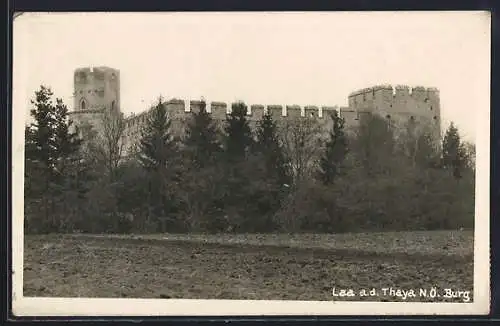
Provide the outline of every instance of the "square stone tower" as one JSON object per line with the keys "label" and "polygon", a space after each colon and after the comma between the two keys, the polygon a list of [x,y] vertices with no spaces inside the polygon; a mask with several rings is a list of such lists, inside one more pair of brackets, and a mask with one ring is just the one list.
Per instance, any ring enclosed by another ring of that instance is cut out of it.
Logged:
{"label": "square stone tower", "polygon": [[120,111],[120,74],[119,70],[102,66],[100,67],[89,67],[76,69],[74,73],[74,91],[73,95],[74,99],[73,109],[70,113],[71,118],[77,126],[91,125],[96,131],[100,130],[100,126],[101,116],[104,110],[116,110]]}
{"label": "square stone tower", "polygon": [[74,73],[74,111],[98,110],[107,108],[110,109],[120,109],[120,75],[119,70],[107,67],[89,67],[85,68],[76,69]]}

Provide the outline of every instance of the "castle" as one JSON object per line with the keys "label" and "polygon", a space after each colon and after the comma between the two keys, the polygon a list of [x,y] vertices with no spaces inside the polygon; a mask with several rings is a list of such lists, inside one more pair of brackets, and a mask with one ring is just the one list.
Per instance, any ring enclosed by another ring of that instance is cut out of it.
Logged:
{"label": "castle", "polygon": [[[270,105],[253,104],[248,106],[248,119],[253,126],[268,111],[278,122],[296,119],[304,119],[309,118],[316,119],[326,131],[331,124],[331,119],[327,119],[328,113],[336,110],[345,120],[345,125],[348,130],[356,128],[359,124],[360,117],[366,113],[375,113],[387,119],[395,125],[402,126],[408,121],[413,120],[424,126],[429,126],[435,139],[440,139],[440,105],[439,90],[434,88],[381,85],[356,91],[348,95],[348,107],[328,106]],[[74,73],[74,106],[69,116],[77,125],[88,124],[99,130],[104,110],[120,110],[120,74],[119,70],[107,67],[77,68]],[[202,105],[202,101],[187,101],[176,99],[171,99],[165,102],[167,110],[172,121],[172,128],[178,135],[182,134],[185,120],[193,112],[197,112]],[[141,128],[147,120],[149,109],[138,114],[134,114],[126,118],[126,126],[123,136],[123,140],[127,150],[140,136]],[[230,112],[231,105],[223,102],[207,102],[207,110],[216,121],[223,121]]]}

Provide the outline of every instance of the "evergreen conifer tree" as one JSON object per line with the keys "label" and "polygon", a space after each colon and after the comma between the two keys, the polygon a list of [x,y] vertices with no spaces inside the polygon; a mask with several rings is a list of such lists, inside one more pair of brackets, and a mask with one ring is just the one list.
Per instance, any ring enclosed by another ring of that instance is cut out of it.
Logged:
{"label": "evergreen conifer tree", "polygon": [[[41,86],[39,90],[35,92],[35,99],[31,101],[34,106],[30,113],[35,121],[25,128],[25,170],[27,203],[38,203],[42,205],[37,214],[43,214],[41,224],[52,223],[51,227],[56,228],[55,211],[59,203],[67,204],[64,198],[58,198],[62,195],[66,196],[73,191],[80,191],[78,182],[75,182],[84,169],[81,168],[79,152],[81,142],[76,133],[70,131],[71,122],[68,118],[68,111],[62,100],[56,99],[55,106],[52,100],[53,93],[49,87]],[[52,217],[52,221],[48,221],[49,217]]]}
{"label": "evergreen conifer tree", "polygon": [[173,222],[173,219],[168,215],[174,212],[176,207],[174,198],[175,190],[175,178],[178,161],[178,146],[171,132],[171,121],[168,116],[165,104],[160,97],[157,105],[149,112],[148,120],[142,132],[142,137],[139,144],[139,150],[138,155],[139,161],[146,171],[148,175],[149,183],[149,189],[150,217],[155,218],[159,223],[160,231],[165,231],[168,222]]}
{"label": "evergreen conifer tree", "polygon": [[465,150],[459,134],[458,130],[455,125],[451,122],[447,130],[443,139],[443,157],[442,161],[443,163],[443,167],[452,171],[454,177],[458,179],[461,178],[463,168],[466,166],[466,159]]}
{"label": "evergreen conifer tree", "polygon": [[291,177],[287,162],[285,158],[283,147],[280,140],[278,128],[276,121],[274,121],[270,113],[266,113],[259,122],[257,127],[255,149],[257,154],[261,155],[264,161],[267,174],[280,188],[291,183]]}
{"label": "evergreen conifer tree", "polygon": [[247,106],[241,102],[232,105],[231,113],[227,118],[225,124],[223,169],[224,177],[223,191],[221,196],[225,211],[228,216],[228,228],[235,230],[244,230],[251,222],[250,214],[248,208],[248,197],[251,192],[249,188],[251,184],[253,168],[249,160],[254,140],[247,116]]}
{"label": "evergreen conifer tree", "polygon": [[54,145],[55,155],[59,161],[56,167],[57,171],[60,175],[64,175],[65,170],[68,166],[73,166],[79,162],[81,158],[78,152],[80,150],[83,140],[78,135],[77,131],[71,131],[72,121],[68,119],[68,110],[66,105],[59,99],[57,99],[54,109],[55,130],[54,131]]}
{"label": "evergreen conifer tree", "polygon": [[344,126],[345,120],[339,116],[337,110],[330,116],[333,121],[333,126],[329,134],[329,139],[326,144],[324,153],[320,159],[320,167],[319,176],[324,185],[333,183],[337,175],[338,175],[340,166],[346,155],[348,150],[347,145],[347,139],[344,130]]}
{"label": "evergreen conifer tree", "polygon": [[144,168],[150,171],[164,171],[171,158],[171,154],[177,150],[177,146],[174,138],[171,132],[171,121],[168,116],[167,110],[165,105],[160,97],[158,104],[149,112],[148,120],[143,129],[139,145],[139,160]]}
{"label": "evergreen conifer tree", "polygon": [[226,125],[225,129],[226,133],[225,142],[225,151],[229,161],[244,159],[253,144],[253,138],[251,129],[247,117],[247,107],[243,102],[233,103],[231,112],[226,121]]}
{"label": "evergreen conifer tree", "polygon": [[26,127],[25,154],[27,160],[39,163],[42,166],[47,170],[47,172],[51,171],[54,165],[54,138],[55,118],[53,102],[51,98],[53,94],[51,90],[45,86],[41,86],[40,90],[35,92],[35,99],[30,102],[36,107],[30,111],[34,121],[33,123]]}
{"label": "evergreen conifer tree", "polygon": [[218,140],[218,132],[216,123],[213,120],[211,116],[206,110],[206,104],[203,100],[200,110],[192,114],[192,115],[188,121],[186,131],[186,136],[184,143],[190,159],[195,168],[201,168],[214,163],[221,150],[221,146]]}
{"label": "evergreen conifer tree", "polygon": [[292,177],[290,169],[285,157],[283,145],[279,136],[279,132],[277,123],[272,117],[270,113],[266,113],[257,124],[256,137],[256,141],[254,145],[253,156],[248,168],[252,178],[249,178],[249,191],[248,198],[254,205],[248,208],[248,212],[254,212],[250,231],[257,232],[270,232],[275,230],[277,226],[273,218],[276,213],[281,207],[282,202],[288,193],[292,182]]}
{"label": "evergreen conifer tree", "polygon": [[196,231],[200,230],[213,232],[225,230],[226,225],[223,216],[223,204],[221,199],[225,183],[224,162],[221,158],[222,148],[220,141],[220,134],[217,123],[213,119],[211,114],[206,111],[206,103],[202,101],[199,111],[192,113],[186,125],[183,151],[185,159],[182,182],[183,205],[185,212],[187,224],[191,230]]}
{"label": "evergreen conifer tree", "polygon": [[71,131],[72,122],[68,118],[68,111],[61,99],[56,99],[55,106],[52,101],[53,94],[50,88],[41,85],[40,90],[35,93],[35,99],[31,103],[36,107],[31,110],[31,115],[35,121],[25,128],[25,156],[27,161],[35,162],[45,170],[47,176],[51,181],[55,181],[56,176],[60,176],[64,174],[64,168],[74,160],[80,160],[76,156],[80,148],[82,141],[78,136],[77,132]]}

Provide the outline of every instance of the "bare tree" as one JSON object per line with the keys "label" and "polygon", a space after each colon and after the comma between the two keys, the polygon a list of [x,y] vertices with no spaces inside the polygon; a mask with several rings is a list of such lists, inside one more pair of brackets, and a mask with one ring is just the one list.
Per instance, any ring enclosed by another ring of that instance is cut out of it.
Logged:
{"label": "bare tree", "polygon": [[285,154],[290,165],[290,169],[294,178],[296,184],[311,174],[315,170],[321,151],[323,135],[321,127],[316,119],[306,118],[301,118],[297,119],[283,121],[280,126],[283,139]]}
{"label": "bare tree", "polygon": [[438,154],[438,144],[435,139],[432,138],[432,130],[429,126],[421,123],[417,124],[415,121],[411,120],[407,122],[405,130],[402,131],[399,138],[397,138],[397,144],[401,153],[408,157],[413,167],[419,165],[423,167],[427,167],[436,162]]}
{"label": "bare tree", "polygon": [[467,166],[473,171],[475,171],[476,159],[476,147],[474,143],[468,141],[464,141],[463,143],[464,153],[465,151],[466,162]]}
{"label": "bare tree", "polygon": [[[354,135],[352,143],[353,152],[355,153],[357,162],[362,165],[368,176],[375,176],[379,174],[390,174],[395,165],[399,165],[395,159],[395,141],[396,143],[395,129],[392,123],[381,116],[374,114],[370,114],[363,117]],[[413,150],[409,152],[413,153]]]}
{"label": "bare tree", "polygon": [[116,175],[116,171],[123,157],[124,147],[123,135],[125,128],[125,120],[123,114],[116,110],[104,110],[101,117],[100,130],[96,138],[96,153],[98,161],[103,164],[110,178],[113,180]]}

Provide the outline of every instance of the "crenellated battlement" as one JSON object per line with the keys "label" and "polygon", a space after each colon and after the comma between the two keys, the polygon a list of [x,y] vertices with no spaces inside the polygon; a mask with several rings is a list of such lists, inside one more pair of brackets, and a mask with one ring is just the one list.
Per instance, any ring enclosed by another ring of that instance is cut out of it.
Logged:
{"label": "crenellated battlement", "polygon": [[90,124],[99,130],[100,122],[102,119],[102,115],[105,110],[115,110],[120,111],[120,74],[119,70],[103,66],[97,67],[88,67],[75,69],[73,79],[73,109],[71,113],[71,118],[76,125],[81,125]]}
{"label": "crenellated battlement", "polygon": [[355,112],[366,111],[378,114],[384,116],[399,117],[401,121],[418,117],[433,123],[440,123],[440,104],[439,91],[437,88],[431,87],[400,85],[393,86],[389,85],[380,85],[374,87],[362,89],[351,93],[348,98],[349,108]]}
{"label": "crenellated battlement", "polygon": [[204,105],[204,110],[208,110],[207,105],[206,103],[200,100],[191,100],[189,103],[189,112],[196,113],[200,112],[200,111]]}
{"label": "crenellated battlement", "polygon": [[297,119],[302,117],[302,109],[300,105],[287,105],[285,108],[285,117],[287,117],[289,119]]}
{"label": "crenellated battlement", "polygon": [[438,89],[434,87],[429,87],[417,86],[411,87],[407,85],[401,85],[401,84],[394,86],[387,84],[377,85],[372,87],[360,89],[350,93],[348,97],[356,97],[360,95],[364,95],[378,93],[381,91],[390,91],[394,96],[409,95],[416,93],[419,94],[424,92],[429,93],[439,93]]}
{"label": "crenellated battlement", "polygon": [[360,112],[369,112],[390,119],[392,124],[396,126],[403,126],[409,120],[418,121],[422,122],[421,125],[427,125],[432,127],[436,134],[436,137],[440,137],[440,99],[439,90],[434,87],[399,85],[394,86],[388,85],[380,85],[374,87],[362,89],[351,93],[348,98],[349,106],[349,111],[345,111],[344,116],[349,116],[346,122],[347,125],[353,124],[355,120],[359,120]]}
{"label": "crenellated battlement", "polygon": [[[390,119],[392,123],[403,123],[409,120],[421,121],[425,124],[434,126],[438,136],[440,132],[440,97],[439,90],[434,87],[382,84],[358,90],[348,94],[348,107],[287,104],[247,104],[247,117],[253,129],[265,113],[270,113],[273,118],[279,122],[290,122],[296,120],[312,121],[316,119],[325,130],[331,127],[332,120],[327,118],[335,111],[345,120],[345,127],[349,130],[358,126],[362,117],[368,114],[375,114]],[[73,119],[77,122],[88,122],[99,128],[99,118],[104,110],[111,109],[116,109],[120,111],[120,75],[119,70],[103,66],[79,68],[74,71],[74,107],[71,113]],[[186,100],[172,98],[164,102],[174,130],[178,135],[182,135],[187,120],[193,113],[201,111],[202,105],[215,121],[220,123],[226,119],[235,103],[220,101]],[[126,128],[124,136],[125,142],[129,144],[137,140],[143,127],[147,122],[151,109],[126,117]]]}
{"label": "crenellated battlement", "polygon": [[[326,116],[329,116],[329,112],[338,111],[338,106],[324,106],[320,107],[315,105],[308,105],[302,106],[295,104],[291,105],[263,104],[252,104],[247,106],[247,117],[250,121],[255,122],[259,120],[269,111],[271,116],[278,121],[283,120],[311,118],[316,119],[321,119]],[[228,103],[219,101],[205,102],[199,100],[194,100],[186,101],[181,99],[173,98],[163,102],[166,106],[169,115],[172,120],[184,121],[193,113],[199,112],[204,102],[205,108],[215,121],[220,121],[225,120],[231,111],[231,107],[237,103]],[[137,114],[132,114],[125,118],[127,127],[145,123],[147,120],[147,116],[150,109]]]}
{"label": "crenellated battlement", "polygon": [[305,106],[304,111],[304,116],[308,118],[318,118],[319,116],[319,109],[317,106],[311,105],[307,105],[309,106]]}
{"label": "crenellated battlement", "polygon": [[[253,104],[247,105],[247,115],[249,120],[260,120],[265,113],[269,112],[274,119],[281,120],[304,118],[314,118],[321,119],[330,115],[335,110],[351,117],[358,116],[358,111],[369,112],[379,111],[384,114],[405,113],[425,113],[424,116],[433,115],[438,111],[439,91],[435,88],[426,88],[422,86],[416,86],[412,88],[406,85],[377,85],[353,92],[349,96],[349,106],[340,109],[336,106],[325,106],[307,105],[303,106],[296,104],[289,105],[269,104]],[[165,102],[170,116],[173,120],[183,120],[195,112],[199,112],[204,102],[200,100],[194,100],[186,101],[175,97]],[[220,101],[205,102],[205,108],[215,120],[224,120],[231,111],[231,107],[238,103],[228,103]],[[129,119],[139,119],[143,115],[139,114],[129,117]],[[351,122],[358,120],[352,117]],[[428,113],[426,109],[434,112]]]}
{"label": "crenellated battlement", "polygon": [[75,70],[74,74],[75,78],[78,78],[93,77],[99,80],[103,80],[106,75],[111,74],[119,74],[119,70],[112,68],[104,66],[100,66],[96,67],[91,67],[79,68]]}
{"label": "crenellated battlement", "polygon": [[[332,122],[329,118],[333,112],[338,112],[345,121],[345,127],[349,130],[359,125],[360,119],[367,114],[376,113],[384,117],[391,117],[391,121],[401,120],[405,121],[416,115],[419,121],[426,118],[434,117],[434,120],[429,119],[430,123],[439,123],[439,93],[438,89],[419,86],[411,88],[405,85],[398,85],[394,87],[387,85],[378,85],[371,88],[367,88],[351,93],[348,107],[307,105],[251,104],[247,105],[247,118],[254,129],[256,122],[262,119],[263,115],[269,112],[275,121],[282,122],[304,119],[316,119],[325,130],[331,127]],[[168,113],[173,122],[172,126],[178,135],[182,135],[184,131],[183,125],[193,113],[199,112],[203,105],[212,118],[219,123],[227,119],[232,107],[239,103],[230,103],[219,101],[183,100],[174,98],[165,102]],[[138,139],[141,127],[147,120],[147,114],[150,110],[127,118],[127,130],[125,134],[128,142]]]}
{"label": "crenellated battlement", "polygon": [[283,107],[282,105],[278,105],[272,104],[274,105],[267,105],[266,110],[267,108],[266,112],[270,114],[273,118],[277,119],[281,119],[283,116]]}

